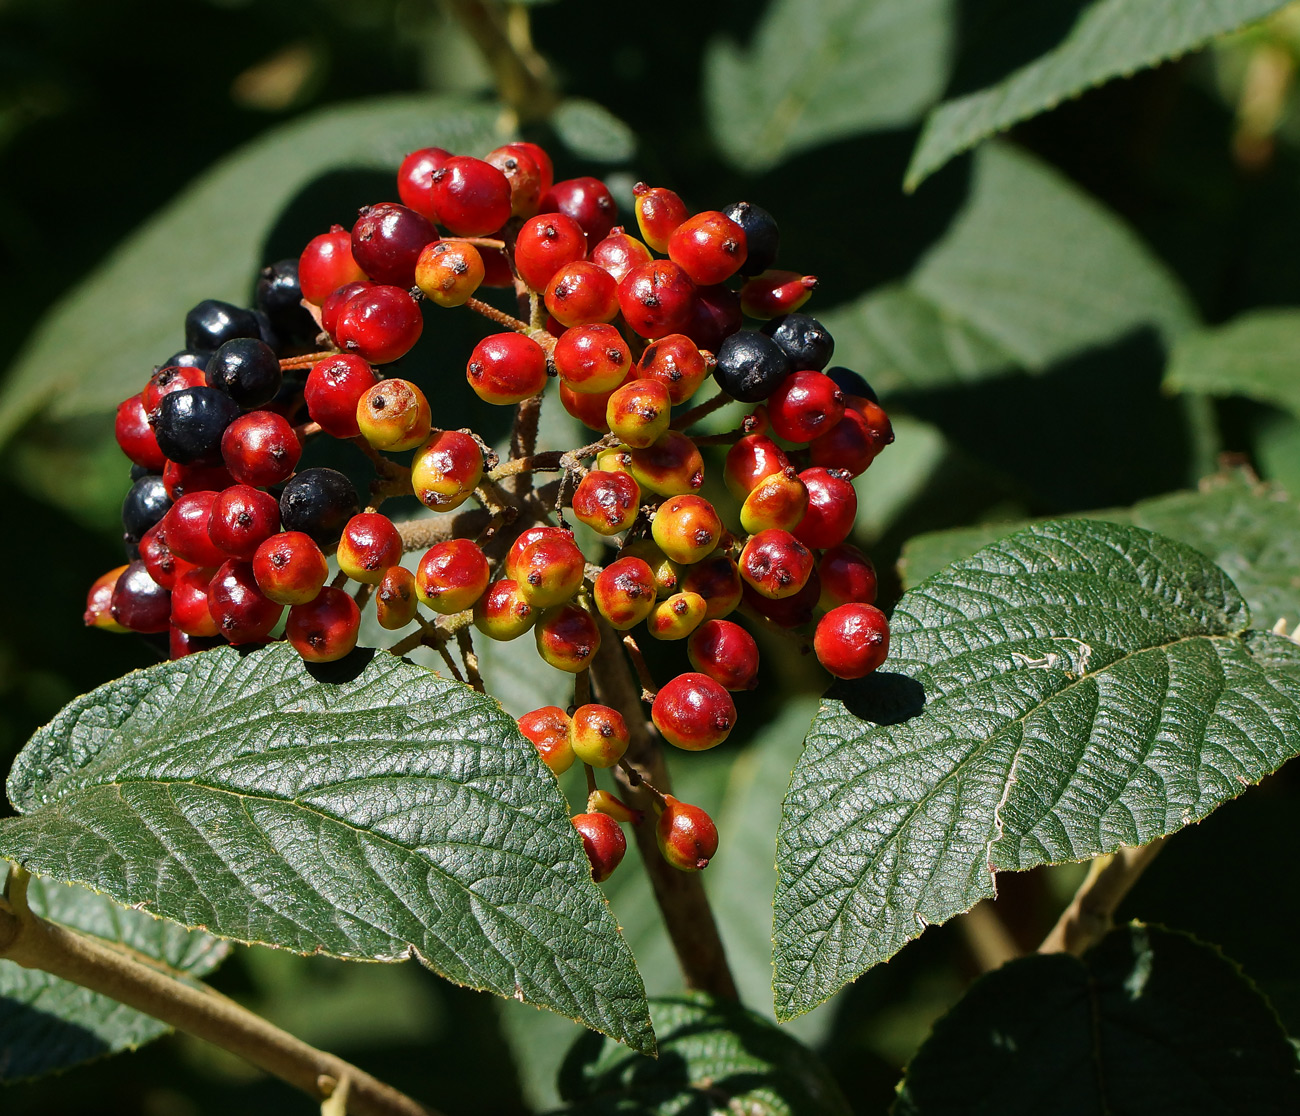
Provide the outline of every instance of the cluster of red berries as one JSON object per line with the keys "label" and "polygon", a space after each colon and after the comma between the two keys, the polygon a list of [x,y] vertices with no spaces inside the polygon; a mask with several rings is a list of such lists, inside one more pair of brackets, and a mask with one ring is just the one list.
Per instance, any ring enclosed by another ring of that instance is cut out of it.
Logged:
{"label": "cluster of red berries", "polygon": [[[264,270],[252,311],[209,300],[187,314],[185,344],[117,412],[117,440],[135,466],[122,513],[129,561],[91,586],[86,623],[168,637],[173,658],[221,642],[256,645],[282,634],[307,661],[334,661],[356,646],[362,606],[373,596],[384,629],[420,628],[400,646],[432,642],[456,670],[444,640],[455,632],[469,680],[479,685],[468,630],[510,641],[531,630],[545,662],[583,678],[609,630],[683,642],[691,667],[656,689],[632,634],[624,636],[659,735],[687,751],[716,747],[737,722],[732,694],[757,685],[759,645],[732,614],[791,631],[812,627],[812,650],[835,677],[860,678],[886,658],[889,636],[870,560],[847,541],[858,510],[853,480],[893,438],[888,418],[862,377],[830,364],[834,342],[822,323],[800,311],[817,281],[774,268],[780,239],[771,214],[747,202],[693,214],[672,190],[637,185],[633,201],[641,240],[616,227],[617,207],[606,185],[591,177],[555,182],[550,157],[533,143],[509,143],[480,160],[429,147],[406,157],[397,175],[400,200],[364,207],[350,231],[337,226],[309,241],[300,257]],[[541,396],[553,376],[563,408],[602,437],[576,450],[537,453],[524,434],[505,463],[471,431],[438,429],[422,387],[374,368],[401,359],[421,337],[426,303],[469,307],[504,329],[485,337],[467,357],[466,381],[483,401],[520,407],[516,429],[534,427]],[[556,774],[580,760],[591,769],[623,764],[631,733],[618,710],[589,702],[530,711],[518,723]],[[400,564],[411,532],[376,509],[385,498],[406,494],[443,513],[474,498],[491,516],[462,531],[456,519],[410,571]],[[717,832],[705,811],[653,791],[664,858],[683,871],[703,868],[717,849]],[[593,788],[586,812],[575,818],[599,880],[614,870],[626,847],[619,824],[639,817],[610,793]],[[330,467],[298,468],[306,442],[320,433],[357,444],[377,472],[365,509],[349,478]],[[727,446],[722,475],[738,506],[738,535],[701,491],[710,446]],[[730,434],[691,436],[694,423],[735,400],[755,405]],[[564,519],[566,511],[614,548],[587,558]],[[476,297],[491,286],[513,289],[521,318]],[[554,493],[518,487],[543,470],[562,473]],[[683,410],[711,374],[721,392],[707,403]],[[330,551],[340,572],[328,585]]]}

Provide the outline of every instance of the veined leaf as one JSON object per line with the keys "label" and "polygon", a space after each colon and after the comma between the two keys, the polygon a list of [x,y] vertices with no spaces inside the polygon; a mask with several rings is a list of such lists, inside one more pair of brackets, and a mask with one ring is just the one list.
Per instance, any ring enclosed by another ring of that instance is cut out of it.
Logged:
{"label": "veined leaf", "polygon": [[1240,395],[1283,408],[1300,418],[1300,378],[1295,367],[1300,349],[1300,311],[1292,309],[1266,309],[1245,314],[1220,327],[1198,331],[1183,338],[1172,353],[1164,384],[1171,389],[1217,395]]}
{"label": "veined leaf", "polygon": [[1186,935],[1136,923],[1113,932],[1081,959],[1062,954],[1033,956],[1015,960],[981,979],[936,1028],[908,1067],[892,1116],[989,1116],[1020,1112],[1049,1112],[1056,1116],[1099,1116],[1119,1112],[1176,1113],[1180,1116],[1217,1116],[1229,1112],[1282,1116],[1300,1110],[1300,1063],[1272,1008],[1231,961],[1214,949]]}
{"label": "veined leaf", "polygon": [[[24,968],[11,961],[0,960],[0,1083],[42,1076],[109,1054],[135,1048],[171,1031],[167,1025],[105,996],[38,970]],[[167,967],[180,979],[200,977],[218,967],[229,946],[202,932],[190,931],[142,912],[121,908],[105,896],[77,887],[67,886],[33,877],[29,883],[26,901],[37,915],[134,951],[144,959]]]}
{"label": "veined leaf", "polygon": [[246,654],[224,647],[137,672],[76,699],[25,747],[9,776],[9,797],[24,816],[0,822],[0,855],[43,875],[84,883],[120,901],[224,937],[346,958],[394,961],[414,956],[455,982],[548,1007],[644,1051],[653,1049],[642,985],[631,955],[595,883],[556,782],[498,702],[380,652],[311,672],[285,643]]}
{"label": "veined leaf", "polygon": [[1086,859],[1124,845],[1140,845],[1199,819],[1300,751],[1300,648],[1283,637],[1249,630],[1249,609],[1227,576],[1197,551],[1141,529],[1068,519],[1036,526],[1003,540],[929,578],[901,599],[891,621],[892,652],[883,672],[831,690],[814,721],[787,795],[778,842],[774,989],[779,1018],[807,1011],[922,932],[994,893],[993,870]]}
{"label": "veined leaf", "polygon": [[908,124],[940,96],[947,73],[953,16],[951,0],[774,0],[766,9],[748,50],[727,39],[712,42],[705,63],[705,95],[711,129],[718,145],[732,163],[747,171],[763,171],[795,153],[844,136]]}
{"label": "veined leaf", "polygon": [[[1044,6],[1037,0],[1015,0],[992,7],[993,16],[975,25],[961,49],[962,63],[973,59],[979,74],[989,76],[983,85],[946,101],[931,112],[906,175],[905,187],[910,190],[954,156],[984,139],[1117,76],[1126,76],[1201,46],[1215,36],[1261,18],[1285,6],[1287,0],[1081,0]],[[1029,48],[1036,48],[1032,60],[1020,63]]]}

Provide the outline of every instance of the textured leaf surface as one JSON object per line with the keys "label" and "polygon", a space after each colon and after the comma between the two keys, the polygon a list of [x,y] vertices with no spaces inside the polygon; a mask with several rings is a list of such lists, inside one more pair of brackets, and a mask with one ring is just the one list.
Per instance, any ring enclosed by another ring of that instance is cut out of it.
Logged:
{"label": "textured leaf surface", "polygon": [[1042,372],[1063,359],[1145,329],[1167,344],[1194,324],[1194,311],[1176,280],[1124,224],[1055,171],[1030,156],[1005,145],[989,145],[975,157],[968,201],[950,228],[903,285],[875,291],[855,303],[821,316],[836,337],[836,351],[879,390],[940,387],[1018,371]]}
{"label": "textured leaf surface", "polygon": [[841,137],[908,124],[940,96],[947,74],[952,22],[949,0],[774,0],[765,9],[750,46],[743,48],[730,39],[712,42],[705,63],[705,97],[713,137],[728,159],[743,170],[763,171],[795,153]]}
{"label": "textured leaf surface", "polygon": [[272,131],[224,158],[128,239],[45,317],[13,366],[0,399],[0,443],[31,415],[48,406],[56,419],[88,414],[110,414],[119,401],[140,390],[153,367],[183,345],[182,318],[188,307],[207,297],[243,303],[259,265],[265,236],[288,202],[319,175],[342,168],[392,171],[405,153],[432,144],[479,155],[503,140],[499,113],[491,104],[424,96],[389,98],[319,111]]}
{"label": "textured leaf surface", "polygon": [[[929,116],[906,175],[906,186],[910,190],[954,156],[991,135],[1118,76],[1125,76],[1199,47],[1213,37],[1263,17],[1285,6],[1286,0],[1093,0],[1043,5],[1040,0],[1014,0],[984,7],[992,13],[972,28],[962,49],[963,61],[974,58],[978,72],[989,77],[986,84],[942,103]],[[1035,49],[1032,59],[1019,64],[1028,47]]]}
{"label": "textured leaf surface", "polygon": [[1062,954],[1021,958],[982,978],[949,1015],[942,1020],[907,1069],[892,1116],[987,1116],[1046,1111],[1056,1116],[1104,1116],[1115,1113],[1176,1113],[1180,1116],[1219,1116],[1230,1112],[1280,1116],[1300,1110],[1300,1062],[1270,1006],[1234,964],[1212,947],[1162,928],[1135,924],[1113,932],[1081,959]]}
{"label": "textured leaf surface", "polygon": [[452,981],[551,1008],[642,1049],[653,1048],[640,977],[597,886],[555,781],[497,702],[382,653],[326,668],[319,682],[286,644],[244,655],[224,648],[134,673],[74,701],[23,749],[9,777],[9,795],[24,816],[0,823],[0,854],[44,875],[88,884],[118,900],[224,937],[349,958],[399,960],[414,955]]}
{"label": "textured leaf surface", "polygon": [[[1269,628],[1278,618],[1286,618],[1290,627],[1300,623],[1300,503],[1274,487],[1253,482],[1237,473],[1211,479],[1201,491],[1176,493],[1143,501],[1130,508],[1083,513],[1087,517],[1146,528],[1195,547],[1228,573],[1248,604],[1252,616],[1258,625]],[[949,564],[966,558],[984,546],[1028,526],[1024,521],[933,532],[915,537],[906,544],[900,562],[905,588],[911,588]]]}
{"label": "textured leaf surface", "polygon": [[995,893],[991,871],[1082,859],[1156,838],[1198,820],[1300,751],[1300,647],[1281,637],[1249,630],[1249,610],[1230,580],[1197,551],[1138,528],[1068,519],[1032,527],[950,567],[905,594],[892,616],[892,650],[884,672],[831,690],[815,719],[787,795],[778,842],[774,987],[779,1018],[806,1011],[936,923]]}
{"label": "textured leaf surface", "polygon": [[701,994],[651,1000],[651,1013],[660,1042],[660,1058],[652,1063],[593,1035],[580,1038],[567,1057],[560,1079],[561,1094],[571,1104],[563,1112],[585,1116],[616,1113],[622,1116],[710,1116],[714,1113],[743,1113],[747,1116],[847,1116],[850,1110],[832,1078],[813,1053],[766,1020],[735,1003],[715,1002]]}
{"label": "textured leaf surface", "polygon": [[551,125],[567,148],[579,157],[609,163],[621,163],[631,158],[636,150],[636,136],[626,123],[595,102],[571,97],[560,104],[551,118]]}
{"label": "textured leaf surface", "polygon": [[1217,395],[1239,395],[1281,407],[1300,418],[1300,310],[1274,309],[1248,313],[1221,327],[1199,331],[1184,337],[1172,352],[1165,385],[1171,389]]}
{"label": "textured leaf surface", "polygon": [[[169,1032],[167,1025],[109,998],[43,972],[0,959],[0,1082],[31,1078],[62,1070],[95,1058],[139,1046]],[[28,888],[28,902],[35,913],[117,945],[121,945],[154,962],[160,962],[180,976],[201,977],[218,966],[229,947],[213,937],[117,905],[103,895],[33,877]]]}

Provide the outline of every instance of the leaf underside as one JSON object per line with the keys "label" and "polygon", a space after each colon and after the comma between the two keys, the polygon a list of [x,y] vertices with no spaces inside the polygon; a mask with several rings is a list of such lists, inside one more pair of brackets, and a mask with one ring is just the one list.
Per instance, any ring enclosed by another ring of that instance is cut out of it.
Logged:
{"label": "leaf underside", "polygon": [[778,838],[774,991],[778,1018],[804,1013],[935,923],[943,921],[994,894],[992,871],[1078,860],[1151,840],[1203,817],[1300,751],[1300,647],[1281,637],[1250,630],[1247,606],[1227,576],[1198,552],[1145,530],[1098,522],[1065,520],[1033,527],[986,548],[923,582],[904,596],[891,619],[892,649],[883,672],[833,689],[823,702],[793,775]]}
{"label": "leaf underside", "polygon": [[643,1050],[654,1049],[642,985],[631,955],[596,884],[557,784],[510,717],[489,697],[382,653],[366,652],[313,673],[288,645],[279,644],[247,654],[225,647],[131,674],[74,701],[24,748],[9,777],[9,797],[24,816],[0,822],[0,854],[42,875],[83,883],[118,900],[223,937],[346,958],[395,961],[414,956],[457,983],[545,1006]]}

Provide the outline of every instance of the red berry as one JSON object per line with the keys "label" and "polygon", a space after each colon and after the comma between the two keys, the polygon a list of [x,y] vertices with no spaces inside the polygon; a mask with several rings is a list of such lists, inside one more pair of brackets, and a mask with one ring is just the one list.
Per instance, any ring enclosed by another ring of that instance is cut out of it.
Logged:
{"label": "red berry", "polygon": [[344,527],[338,543],[336,557],[340,570],[355,581],[379,585],[387,570],[400,562],[403,551],[403,541],[395,525],[387,516],[376,512],[367,512],[353,516]]}
{"label": "red berry", "polygon": [[175,555],[167,544],[161,521],[143,535],[139,544],[140,559],[144,564],[152,579],[164,588],[170,590],[179,576],[190,569],[198,568],[193,564]]}
{"label": "red berry", "polygon": [[639,240],[625,233],[621,227],[616,227],[589,251],[590,261],[608,272],[619,283],[629,271],[638,266],[651,262],[653,258],[648,248]]}
{"label": "red berry", "polygon": [[146,412],[150,413],[155,410],[164,396],[172,392],[206,384],[206,375],[204,369],[191,366],[172,366],[159,367],[152,375],[140,397]]}
{"label": "red berry", "polygon": [[191,464],[185,465],[169,460],[164,467],[163,476],[165,488],[169,497],[175,500],[188,493],[204,491],[220,491],[236,482],[234,477],[224,465]]}
{"label": "red berry", "polygon": [[654,443],[667,431],[671,418],[672,399],[669,390],[661,381],[654,379],[635,379],[625,383],[612,393],[607,404],[606,420],[611,431],[625,444],[634,448],[644,448]]}
{"label": "red berry", "polygon": [[575,220],[583,229],[589,242],[594,244],[608,234],[617,221],[617,206],[605,183],[592,177],[582,177],[556,182],[542,197],[539,208],[540,213],[561,213]]}
{"label": "red berry", "polygon": [[130,630],[113,619],[111,608],[113,590],[119,578],[128,569],[127,565],[121,565],[103,574],[93,582],[87,593],[86,606],[83,616],[83,623],[89,627],[96,627],[107,631],[122,632]]}
{"label": "red berry", "polygon": [[500,150],[509,150],[519,152],[531,158],[539,169],[541,190],[543,194],[550,190],[554,182],[553,163],[548,153],[539,145],[526,141],[515,141],[504,145]]}
{"label": "red berry", "polygon": [[687,217],[689,212],[684,202],[674,191],[660,187],[650,187],[643,183],[637,183],[633,190],[635,199],[634,208],[639,228],[646,243],[657,252],[664,253],[668,251],[671,234]]}
{"label": "red berry", "polygon": [[351,247],[353,258],[371,280],[409,289],[414,283],[416,262],[424,248],[438,239],[437,233],[430,221],[413,210],[394,202],[362,207],[351,234]]}
{"label": "red berry", "polygon": [[439,241],[425,247],[415,263],[414,282],[427,297],[437,305],[450,308],[464,305],[484,281],[486,273],[483,257],[475,246],[467,243]]}
{"label": "red berry", "polygon": [[176,660],[198,652],[222,645],[225,641],[220,638],[207,638],[190,636],[172,624],[169,634],[169,659]]}
{"label": "red berry", "polygon": [[844,413],[844,397],[837,385],[824,373],[804,370],[794,372],[784,380],[767,401],[768,414],[773,430],[779,437],[795,443],[807,443],[832,429],[839,422]]}
{"label": "red berry", "polygon": [[356,355],[339,354],[328,357],[314,366],[308,375],[304,388],[304,396],[310,418],[321,426],[325,432],[336,438],[344,439],[358,436],[360,432],[357,422],[357,405],[363,394],[376,384],[377,380],[369,364]]}
{"label": "red berry", "polygon": [[381,451],[398,452],[415,448],[428,438],[432,428],[431,411],[427,398],[416,384],[396,377],[379,380],[358,399],[355,417],[360,433],[373,448]]}
{"label": "red berry", "polygon": [[221,634],[232,644],[239,644],[265,641],[282,615],[283,607],[263,594],[255,577],[253,564],[230,559],[219,567],[212,580],[209,591],[209,607]]}
{"label": "red berry", "polygon": [[877,579],[875,569],[869,558],[853,545],[841,544],[826,551],[818,562],[817,571],[820,581],[821,591],[819,603],[823,609],[829,610],[841,604],[854,603],[874,604],[877,591]]}
{"label": "red berry", "polygon": [[506,178],[510,186],[511,214],[516,217],[529,217],[536,214],[544,191],[542,184],[542,171],[533,155],[520,149],[519,145],[508,145],[498,148],[488,154],[484,161],[497,168]]}
{"label": "red berry", "polygon": [[221,440],[222,456],[227,470],[237,482],[255,487],[266,487],[287,480],[294,472],[301,456],[302,446],[288,421],[276,412],[262,410],[238,416],[226,429]]}
{"label": "red berry", "polygon": [[420,307],[408,291],[397,286],[379,285],[363,291],[349,300],[340,313],[335,336],[341,348],[354,353],[373,364],[384,364],[397,360],[412,348],[421,335],[423,323]]}
{"label": "red berry", "polygon": [[745,261],[747,253],[746,235],[742,227],[719,211],[705,211],[683,221],[671,234],[667,249],[670,259],[681,267],[697,285],[706,286],[722,283],[736,273]]}
{"label": "red berry", "polygon": [[278,500],[270,494],[245,484],[239,484],[228,488],[218,494],[211,507],[208,529],[209,539],[228,557],[251,560],[260,544],[280,530],[280,513]]}
{"label": "red berry", "polygon": [[574,516],[599,534],[607,536],[617,534],[631,527],[640,511],[640,488],[634,478],[627,473],[592,470],[585,475],[574,492],[571,503]]}
{"label": "red berry", "polygon": [[346,284],[365,279],[365,274],[351,255],[351,235],[339,225],[334,225],[328,233],[320,234],[309,241],[300,256],[298,272],[303,298],[315,305],[320,306],[329,295]]}
{"label": "red berry", "polygon": [[505,175],[495,167],[482,160],[466,156],[452,156],[431,174],[431,198],[439,223],[458,236],[484,236],[502,227],[511,217],[511,186]]}
{"label": "red berry", "polygon": [[683,403],[693,397],[711,371],[712,361],[700,350],[692,339],[681,333],[672,333],[653,342],[643,352],[636,368],[636,376],[641,379],[657,380],[667,388],[674,406]]}
{"label": "red berry", "polygon": [[516,538],[506,556],[505,565],[506,574],[509,578],[518,579],[519,563],[524,551],[534,542],[542,538],[555,537],[573,540],[573,532],[565,528],[545,524],[541,524],[526,529]]}
{"label": "red berry", "polygon": [[586,261],[576,261],[561,268],[552,277],[545,291],[545,304],[550,314],[565,327],[611,321],[618,313],[617,282],[606,270],[594,263]]}
{"label": "red berry", "polygon": [[162,469],[167,459],[159,446],[140,395],[135,395],[118,405],[115,420],[115,437],[120,448],[134,464],[153,470]]}
{"label": "red berry", "polygon": [[626,379],[631,366],[631,354],[627,344],[614,326],[598,323],[567,328],[556,343],[552,358],[561,379],[571,390],[581,393],[601,393],[613,391]]}
{"label": "red berry", "polygon": [[583,259],[586,254],[587,238],[580,225],[572,219],[561,214],[547,214],[534,217],[525,222],[516,236],[515,249],[515,264],[522,279],[534,292],[543,292],[556,272],[566,265]]}
{"label": "red berry", "polygon": [[281,605],[295,605],[314,600],[329,577],[329,567],[319,545],[307,534],[297,531],[287,531],[273,536],[262,543],[254,554],[252,566],[257,586],[267,598]]}
{"label": "red berry", "polygon": [[809,505],[809,490],[791,466],[762,479],[745,498],[740,513],[740,521],[744,530],[751,533],[770,528],[779,528],[793,531],[802,520]]}
{"label": "red berry", "polygon": [[700,595],[706,602],[705,620],[717,619],[732,613],[741,603],[743,585],[736,562],[725,551],[716,551],[703,561],[694,565],[687,570],[681,584],[682,589]]}
{"label": "red berry", "polygon": [[465,372],[471,388],[486,402],[501,405],[513,405],[544,390],[548,376],[546,352],[539,343],[522,334],[507,332],[492,335],[479,342],[471,353]]}
{"label": "red berry", "polygon": [[592,430],[606,434],[609,430],[607,419],[608,402],[614,391],[596,393],[575,391],[562,381],[559,384],[559,395],[561,403],[566,412]]}
{"label": "red berry", "polygon": [[818,575],[814,570],[803,588],[793,595],[776,599],[768,598],[748,584],[744,584],[743,601],[747,606],[777,626],[787,629],[794,629],[808,624],[813,618],[819,603],[821,590]]}
{"label": "red berry", "polygon": [[170,625],[170,592],[154,581],[142,561],[135,561],[126,566],[114,584],[109,610],[112,620],[125,629],[144,634],[167,631]]}
{"label": "red berry", "polygon": [[546,611],[539,619],[534,630],[538,651],[543,660],[552,666],[570,673],[576,673],[589,667],[600,645],[601,640],[598,627],[589,613],[574,604],[565,604]]}
{"label": "red berry", "polygon": [[484,274],[482,285],[489,288],[514,289],[515,277],[510,257],[503,249],[489,248],[480,248],[479,252],[484,266]]}
{"label": "red berry", "polygon": [[226,561],[228,556],[212,541],[207,528],[218,493],[210,491],[185,494],[174,503],[158,526],[166,540],[166,544],[173,554],[199,567],[215,567]]}
{"label": "red berry", "polygon": [[422,557],[415,573],[416,590],[421,601],[436,612],[449,615],[471,608],[487,589],[490,578],[489,564],[481,548],[469,539],[453,539],[432,546]]}
{"label": "red berry", "polygon": [[605,814],[596,812],[580,814],[573,817],[572,822],[580,835],[591,866],[593,880],[598,883],[607,880],[621,862],[626,852],[626,839],[617,821]]}
{"label": "red berry", "polygon": [[827,432],[815,438],[809,445],[809,458],[814,465],[832,469],[843,469],[853,476],[859,475],[867,469],[881,448],[862,414],[851,407],[847,407],[840,421]]}
{"label": "red berry", "polygon": [[170,619],[172,625],[187,635],[195,637],[213,637],[219,635],[219,627],[209,608],[209,590],[213,575],[207,570],[191,569],[178,577],[172,590]]}
{"label": "red berry", "polygon": [[572,539],[564,536],[548,536],[536,540],[524,547],[511,567],[511,574],[517,582],[520,596],[535,608],[541,609],[562,603],[572,598],[581,586],[585,571],[585,561],[581,551]]}
{"label": "red berry", "polygon": [[727,287],[719,285],[698,288],[694,316],[684,331],[698,346],[716,353],[726,338],[740,330],[743,323],[743,314],[739,296]]}
{"label": "red berry", "polygon": [[342,589],[326,586],[313,601],[290,607],[285,629],[285,637],[303,659],[309,662],[332,662],[344,657],[354,649],[358,639],[361,611],[352,596]]}
{"label": "red berry", "polygon": [[668,260],[656,260],[629,271],[619,284],[618,293],[620,308],[626,322],[639,336],[652,339],[683,331],[691,322],[695,310],[696,287],[687,274],[676,264]]}
{"label": "red berry", "polygon": [[716,827],[709,815],[698,807],[681,802],[670,795],[665,795],[665,802],[656,827],[657,842],[664,859],[675,868],[684,871],[698,871],[704,869],[716,854],[719,839]]}
{"label": "red berry", "polygon": [[397,176],[398,191],[403,204],[430,221],[437,221],[437,215],[433,206],[431,177],[450,157],[450,153],[438,147],[428,147],[410,153],[400,164]]}
{"label": "red berry", "polygon": [[850,603],[836,607],[821,618],[814,635],[814,650],[823,667],[837,677],[845,679],[861,678],[877,669],[887,658],[889,642],[888,621],[884,614],[872,605],[863,603]]}
{"label": "red berry", "polygon": [[671,680],[658,691],[652,706],[652,720],[659,732],[669,743],[687,750],[706,750],[724,742],[735,724],[736,712],[731,696],[720,684],[702,673],[686,672]]}
{"label": "red berry", "polygon": [[416,615],[418,602],[414,576],[412,572],[399,565],[394,565],[385,570],[375,593],[376,619],[385,630],[399,630],[409,624]]}
{"label": "red berry", "polygon": [[545,706],[525,714],[517,720],[520,732],[534,744],[545,765],[557,775],[562,774],[571,767],[575,759],[568,732],[570,717],[558,706]]}
{"label": "red berry", "polygon": [[602,768],[612,767],[623,757],[630,743],[630,735],[625,720],[618,711],[605,705],[587,704],[576,709],[570,720],[568,728],[570,746],[576,758],[593,767]]}
{"label": "red berry", "polygon": [[787,531],[776,529],[767,529],[752,535],[743,548],[738,564],[742,578],[764,596],[775,599],[791,596],[803,589],[813,572],[814,556],[806,546]]}
{"label": "red berry", "polygon": [[791,271],[769,270],[747,281],[741,289],[741,303],[744,314],[754,318],[770,319],[796,310],[806,302],[819,283],[815,276],[803,276]]}
{"label": "red berry", "polygon": [[631,472],[643,488],[662,496],[673,496],[697,491],[703,483],[703,457],[691,439],[682,433],[670,429],[650,447],[631,449]]}
{"label": "red berry", "polygon": [[644,538],[625,546],[620,553],[620,558],[627,556],[639,558],[647,564],[655,584],[658,598],[665,598],[679,591],[682,587],[678,567],[668,559],[651,539]]}
{"label": "red berry", "polygon": [[321,326],[330,337],[336,340],[339,318],[344,308],[351,299],[362,292],[372,289],[378,285],[368,280],[360,280],[345,284],[329,295],[321,305]]}
{"label": "red berry", "polygon": [[740,691],[754,688],[757,683],[759,653],[757,645],[750,633],[734,622],[718,619],[704,621],[690,637],[687,648],[690,661],[697,671],[706,674],[730,691]]}
{"label": "red berry", "polygon": [[594,580],[593,596],[598,612],[617,630],[627,630],[644,620],[656,606],[657,586],[650,565],[641,558],[629,555],[618,559],[605,568]]}
{"label": "red berry", "polygon": [[811,467],[798,475],[808,491],[808,507],[793,534],[809,548],[820,550],[832,547],[844,541],[851,531],[857,514],[857,494],[846,471]]}
{"label": "red berry", "polygon": [[451,510],[463,503],[477,487],[483,476],[483,453],[477,441],[464,432],[443,430],[435,432],[415,454],[411,466],[411,481],[416,497],[427,506],[436,510]]}
{"label": "red berry", "polygon": [[517,581],[506,577],[490,583],[483,594],[474,605],[474,623],[476,628],[488,637],[498,641],[509,641],[517,638],[533,627],[539,613],[519,594]]}

